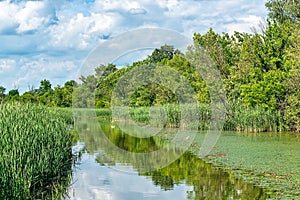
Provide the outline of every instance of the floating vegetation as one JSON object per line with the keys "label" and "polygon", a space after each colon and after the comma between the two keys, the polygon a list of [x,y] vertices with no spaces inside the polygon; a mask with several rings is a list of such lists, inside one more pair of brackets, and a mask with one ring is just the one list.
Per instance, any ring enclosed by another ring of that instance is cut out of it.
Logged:
{"label": "floating vegetation", "polygon": [[[219,139],[215,147],[209,156],[204,160],[214,165],[222,168],[231,173],[235,174],[236,177],[241,178],[247,182],[263,188],[271,197],[271,199],[300,199],[300,192],[299,188],[300,182],[300,170],[299,166],[300,160],[300,138],[298,134],[284,133],[250,133],[224,132]],[[199,147],[203,140],[203,134],[200,133],[197,137],[195,145]],[[197,148],[192,150],[196,152]]]}

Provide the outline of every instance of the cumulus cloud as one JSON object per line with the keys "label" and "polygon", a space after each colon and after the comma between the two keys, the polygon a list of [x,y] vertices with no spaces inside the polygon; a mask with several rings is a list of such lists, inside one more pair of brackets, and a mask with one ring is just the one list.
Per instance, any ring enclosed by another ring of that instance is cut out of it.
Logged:
{"label": "cumulus cloud", "polygon": [[71,79],[71,78],[75,79],[77,74],[77,67],[74,61],[58,61],[53,58],[52,59],[37,58],[37,59],[32,61],[28,60],[23,60],[23,64],[18,73],[19,78],[16,80],[14,84],[19,86],[23,86],[29,84],[35,85],[34,84],[34,82],[38,81],[38,82],[43,79],[49,79],[55,85],[59,84],[62,85],[67,78]]}
{"label": "cumulus cloud", "polygon": [[14,30],[17,26],[17,22],[15,18],[14,17],[15,15],[18,11],[18,5],[12,4],[7,1],[1,1],[0,4],[0,11],[1,9],[0,16],[0,22],[1,20],[0,27],[0,33],[9,33],[14,31]]}
{"label": "cumulus cloud", "polygon": [[98,0],[96,1],[95,1],[93,10],[96,11],[102,10],[108,12],[114,11],[118,12],[123,11],[127,11],[131,9],[140,8],[144,1],[140,1],[124,0],[118,0],[108,1]]}
{"label": "cumulus cloud", "polygon": [[38,1],[32,2],[34,1],[29,1],[25,4],[24,8],[20,9],[18,13],[16,13],[15,18],[18,23],[19,23],[19,27],[17,29],[18,32],[20,33],[32,30],[38,29],[42,24],[47,23],[47,22],[49,19],[47,17],[43,16],[45,8],[45,3],[43,2]]}
{"label": "cumulus cloud", "polygon": [[256,16],[252,15],[251,15],[247,17],[236,18],[238,19],[234,22],[229,23],[225,25],[224,26],[226,30],[229,34],[233,34],[235,30],[236,31],[245,32],[249,32],[253,31],[250,29],[257,27],[257,25],[264,21],[261,17]]}
{"label": "cumulus cloud", "polygon": [[0,74],[5,74],[13,70],[16,66],[16,61],[12,59],[0,59]]}
{"label": "cumulus cloud", "polygon": [[79,49],[90,49],[93,44],[100,41],[105,35],[109,35],[111,29],[115,24],[118,17],[111,14],[91,13],[90,16],[85,16],[81,13],[78,13],[70,19],[60,23],[60,24],[53,26],[49,28],[49,37],[50,41],[48,43],[49,47],[54,47],[60,49],[68,49],[72,48]]}
{"label": "cumulus cloud", "polygon": [[259,17],[263,20],[265,13],[263,0],[258,0],[250,2],[245,0],[237,1],[233,0],[223,1],[208,1],[154,0],[126,1],[117,0],[109,1],[97,0],[94,2],[85,3],[80,0],[62,2],[60,3],[49,1],[28,1],[24,3],[12,3],[8,1],[0,2],[0,8],[4,11],[0,15],[0,19],[4,22],[0,24],[0,31],[7,32],[13,29],[18,33],[31,33],[36,31],[37,40],[44,40],[34,46],[37,50],[44,49],[54,49],[65,50],[69,49],[88,50],[92,49],[98,43],[108,38],[113,35],[129,30],[133,28],[154,26],[176,30],[191,36],[193,32],[205,32],[209,27],[213,27],[216,31],[221,32],[229,30],[231,26],[239,31],[248,31],[244,26],[255,26],[256,21],[245,21],[244,18],[249,18],[249,16]]}
{"label": "cumulus cloud", "polygon": [[[132,0],[89,0],[55,1],[48,0],[36,1],[17,1],[7,0],[5,1],[0,1],[0,41],[1,45],[0,50],[0,59],[15,59],[15,68],[20,68],[31,64],[36,61],[41,67],[34,71],[30,71],[30,67],[25,73],[11,74],[14,78],[16,83],[20,84],[24,82],[23,80],[33,77],[37,79],[46,68],[53,69],[54,65],[57,65],[56,71],[64,67],[63,61],[72,61],[71,56],[77,60],[74,65],[78,68],[86,55],[99,44],[108,39],[126,31],[142,27],[158,27],[178,31],[191,38],[194,32],[204,33],[211,27],[219,33],[224,32],[242,31],[251,32],[250,27],[256,26],[260,21],[264,21],[266,15],[266,11],[264,7],[265,0],[256,0],[252,1],[242,0],[230,0],[226,1],[216,0],[207,1],[207,0]],[[12,82],[7,83],[8,79],[1,79],[0,84],[12,85]],[[20,62],[21,57],[25,57],[28,63]],[[42,62],[39,55],[43,56],[46,60]],[[55,74],[48,79],[55,79]],[[59,73],[65,74],[64,70]]]}
{"label": "cumulus cloud", "polygon": [[51,4],[46,1],[32,1],[20,2],[0,1],[0,11],[1,9],[0,18],[1,23],[0,26],[0,31],[3,33],[12,33],[14,32],[19,33],[24,33],[30,31],[35,31],[41,28],[45,27],[54,21],[52,20],[55,19],[55,14],[54,9]]}
{"label": "cumulus cloud", "polygon": [[18,88],[20,92],[25,92],[29,86],[37,88],[39,85],[41,80],[46,79],[50,80],[53,86],[59,85],[63,85],[66,80],[76,79],[77,77],[78,66],[80,66],[80,61],[70,57],[66,58],[61,58],[53,57],[41,54],[42,55],[27,57],[13,56],[7,59],[0,59],[0,85],[5,87],[9,90],[13,88]]}

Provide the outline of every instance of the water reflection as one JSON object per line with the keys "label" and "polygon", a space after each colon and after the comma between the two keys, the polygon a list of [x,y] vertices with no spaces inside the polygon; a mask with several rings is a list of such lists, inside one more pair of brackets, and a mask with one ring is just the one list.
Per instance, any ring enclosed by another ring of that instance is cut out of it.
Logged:
{"label": "water reflection", "polygon": [[145,175],[151,176],[154,184],[160,186],[164,190],[169,190],[173,189],[174,185],[183,182],[188,185],[193,186],[193,190],[187,192],[187,196],[186,199],[266,199],[267,197],[260,188],[255,187],[240,180],[235,178],[232,174],[225,173],[223,170],[215,168],[211,165],[206,163],[199,159],[189,152],[187,152],[177,160],[173,163],[167,167],[161,169],[147,174]]}
{"label": "water reflection", "polygon": [[[174,186],[173,190],[165,192],[160,189],[160,187],[153,184],[151,179],[144,176],[139,176],[134,168],[130,166],[123,166],[118,163],[118,169],[101,165],[95,162],[95,156],[88,154],[83,154],[82,157],[81,163],[76,170],[73,178],[75,181],[70,190],[68,199],[77,200],[81,199],[84,200],[89,199],[98,200],[122,200],[145,199],[154,199],[152,200],[160,199],[164,200],[173,199],[185,199],[186,197],[185,191],[192,191],[192,186],[181,184]],[[127,171],[132,171],[132,173],[124,173],[122,170]]]}
{"label": "water reflection", "polygon": [[[107,148],[107,141],[101,140],[101,137],[97,137],[99,129],[88,126],[77,127],[80,131],[80,137],[86,146],[87,152],[83,154],[81,160],[78,164],[73,177],[74,183],[70,189],[69,195],[69,199],[114,199],[118,200],[131,199],[217,199],[267,199],[268,197],[261,189],[237,179],[231,174],[225,173],[223,170],[215,168],[211,165],[204,162],[189,152],[185,152],[176,160],[169,165],[150,172],[145,171],[145,163],[149,165],[155,165],[166,156],[178,153],[181,150],[172,149],[159,157],[147,157],[154,160],[139,160],[139,157],[123,157],[119,154],[111,154]],[[111,126],[111,124],[101,124],[101,128],[106,136],[112,144],[129,152],[142,153],[154,151],[168,144],[164,141],[157,137],[145,138],[137,138],[126,134],[116,127]]]}

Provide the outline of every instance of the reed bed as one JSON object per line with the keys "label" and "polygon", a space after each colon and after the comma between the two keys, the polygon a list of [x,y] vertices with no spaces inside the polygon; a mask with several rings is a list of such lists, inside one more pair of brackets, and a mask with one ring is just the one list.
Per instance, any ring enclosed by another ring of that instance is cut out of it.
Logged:
{"label": "reed bed", "polygon": [[102,108],[104,109],[96,109],[96,114],[99,119],[99,120],[104,121],[111,121],[111,118],[112,114],[111,110],[107,108]]}
{"label": "reed bed", "polygon": [[274,110],[269,110],[264,108],[260,106],[252,107],[237,106],[234,111],[231,111],[232,115],[231,117],[227,117],[227,120],[224,126],[224,129],[228,130],[232,130],[244,132],[279,132],[284,130],[282,117],[280,113],[280,111]]}
{"label": "reed bed", "polygon": [[[206,104],[201,104],[197,105],[193,104],[189,105],[189,104],[184,105],[172,104],[167,104],[162,106],[142,107],[121,107],[117,109],[116,115],[113,116],[113,121],[128,121],[132,120],[139,123],[144,124],[149,124],[152,126],[156,126],[169,128],[188,127],[194,127],[197,125],[199,130],[207,130],[209,127],[211,110],[210,105]],[[189,121],[185,121],[185,119],[192,119],[194,115],[196,120]],[[184,116],[190,114],[193,116]]]}
{"label": "reed bed", "polygon": [[[199,121],[189,122],[183,122],[181,118],[189,118],[181,115],[184,113],[190,113],[195,106],[193,105],[184,105],[180,106],[176,104],[165,104],[158,109],[154,109],[155,107],[127,107],[122,110],[122,108],[118,108],[117,116],[113,116],[113,121],[128,121],[132,120],[139,123],[161,126],[163,122],[163,127],[172,128],[177,128],[185,124],[183,123],[193,123],[197,124],[199,130],[208,130],[211,122],[211,106],[208,104],[198,104],[197,109],[198,117]],[[241,104],[236,104],[228,107],[225,123],[224,122],[223,130],[228,130],[246,132],[276,132],[285,131],[283,118],[279,110],[269,110],[260,106],[252,107],[246,107]],[[102,116],[103,111],[105,118],[110,119],[111,112],[107,110],[97,112],[98,117]],[[125,113],[129,112],[129,116]],[[182,112],[187,111],[189,112]]]}
{"label": "reed bed", "polygon": [[47,109],[49,108],[28,104],[23,105],[15,103],[13,104],[3,104],[0,108],[0,144],[1,148],[0,159],[0,199],[28,199],[43,198],[50,193],[56,193],[62,189],[62,183],[69,179],[72,163],[72,155],[71,146],[72,148],[71,134],[67,124],[66,116],[63,116],[61,111]]}

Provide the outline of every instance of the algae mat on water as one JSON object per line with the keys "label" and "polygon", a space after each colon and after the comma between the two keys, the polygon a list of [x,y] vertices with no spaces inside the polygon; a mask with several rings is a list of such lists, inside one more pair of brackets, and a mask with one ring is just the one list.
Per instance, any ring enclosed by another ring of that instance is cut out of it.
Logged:
{"label": "algae mat on water", "polygon": [[[264,190],[271,195],[272,199],[300,199],[300,136],[292,133],[250,133],[224,132],[219,139],[218,142],[213,150],[207,158],[205,158],[206,161],[215,165],[226,169],[229,173],[233,173],[237,176],[248,182],[266,189]],[[200,133],[196,138],[194,147],[192,149],[194,152],[201,144],[204,137],[204,133]]]}

